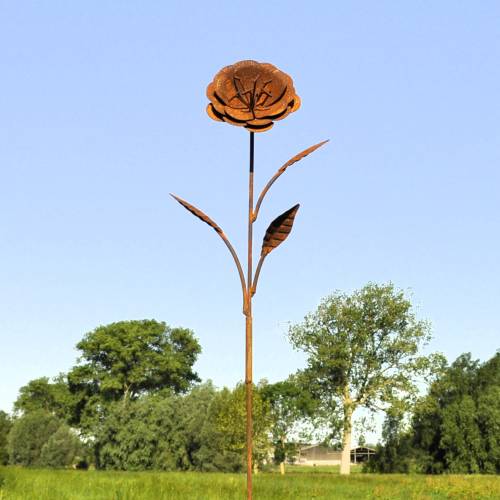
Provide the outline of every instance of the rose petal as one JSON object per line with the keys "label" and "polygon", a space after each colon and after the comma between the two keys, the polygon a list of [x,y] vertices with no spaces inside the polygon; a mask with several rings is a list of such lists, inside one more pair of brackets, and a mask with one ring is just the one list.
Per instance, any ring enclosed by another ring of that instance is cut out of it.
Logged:
{"label": "rose petal", "polygon": [[226,114],[224,114],[222,118],[223,118],[224,121],[233,125],[240,126],[245,126],[247,122],[245,121],[235,120]]}
{"label": "rose petal", "polygon": [[242,110],[233,108],[230,106],[225,106],[224,110],[224,114],[228,115],[230,117],[235,120],[242,121],[248,121],[254,119],[254,117],[253,113],[247,110]]}
{"label": "rose petal", "polygon": [[276,115],[280,114],[287,109],[288,105],[288,101],[281,101],[272,106],[267,106],[263,107],[259,106],[259,107],[255,109],[255,116],[258,118],[262,118],[266,116]]}
{"label": "rose petal", "polygon": [[273,122],[268,122],[268,124],[266,125],[256,125],[249,123],[244,127],[247,129],[256,132],[263,132],[268,130],[272,128],[273,126]]}
{"label": "rose petal", "polygon": [[300,108],[301,104],[301,100],[299,96],[297,95],[295,95],[292,107],[290,112],[294,112]]}
{"label": "rose petal", "polygon": [[232,78],[231,80],[224,80],[218,88],[218,93],[227,105],[237,109],[245,110],[249,110],[249,106],[250,100],[249,95],[243,91],[246,87],[242,84],[239,89],[236,86],[235,82]]}
{"label": "rose petal", "polygon": [[217,121],[224,121],[223,119],[223,115],[222,115],[216,111],[211,102],[207,106],[206,111],[210,118]]}
{"label": "rose petal", "polygon": [[215,102],[220,103],[220,104],[225,106],[227,104],[214,90],[213,97],[214,97],[212,101]]}
{"label": "rose petal", "polygon": [[268,114],[266,117],[267,119],[274,120],[278,120],[284,118],[290,112],[288,107],[287,106],[284,110],[277,114],[272,115]]}
{"label": "rose petal", "polygon": [[286,87],[267,87],[266,90],[269,95],[262,93],[257,103],[257,107],[264,109],[268,109],[274,106],[280,105],[283,101],[283,99],[286,93]]}
{"label": "rose petal", "polygon": [[259,68],[262,64],[254,60],[243,60],[238,62],[237,62],[230,66],[228,66],[234,70],[232,71],[236,71],[239,69],[249,67],[255,67]]}
{"label": "rose petal", "polygon": [[252,119],[254,120],[249,120],[248,123],[249,124],[257,126],[264,126],[268,124],[273,121],[270,119]]}
{"label": "rose petal", "polygon": [[215,86],[213,82],[212,82],[207,86],[206,91],[206,95],[209,100],[211,100],[214,98]]}
{"label": "rose petal", "polygon": [[[295,101],[291,101],[285,113],[282,115],[273,119],[277,121],[280,120],[281,120],[287,117],[292,111],[294,104],[295,106]],[[299,107],[300,105],[300,100],[299,102]]]}
{"label": "rose petal", "polygon": [[215,109],[221,114],[225,114],[225,105],[220,103],[219,100],[215,99],[216,100],[212,100],[212,104]]}

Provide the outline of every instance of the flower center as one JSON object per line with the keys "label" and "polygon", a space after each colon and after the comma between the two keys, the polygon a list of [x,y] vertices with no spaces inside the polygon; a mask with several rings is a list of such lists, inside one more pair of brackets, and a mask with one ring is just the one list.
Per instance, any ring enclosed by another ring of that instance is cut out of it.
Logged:
{"label": "flower center", "polygon": [[271,91],[267,88],[272,82],[272,80],[268,80],[259,85],[260,75],[257,75],[253,82],[249,82],[249,88],[247,88],[241,78],[237,76],[233,76],[233,84],[236,92],[234,96],[230,98],[229,102],[236,100],[240,101],[256,118],[254,111],[256,107],[264,107],[267,101],[273,97]]}

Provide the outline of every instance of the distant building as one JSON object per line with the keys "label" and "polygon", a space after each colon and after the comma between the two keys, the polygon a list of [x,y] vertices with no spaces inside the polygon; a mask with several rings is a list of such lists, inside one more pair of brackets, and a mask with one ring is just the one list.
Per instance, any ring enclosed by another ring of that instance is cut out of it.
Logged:
{"label": "distant building", "polygon": [[364,446],[358,446],[358,447],[351,449],[351,463],[362,463],[368,461],[376,452],[376,450],[372,448]]}
{"label": "distant building", "polygon": [[[330,465],[340,465],[341,461],[341,451],[322,445],[317,444],[315,445],[305,445],[299,448],[298,454],[295,461],[297,465],[313,466]],[[362,447],[356,447],[351,449],[351,463],[355,464],[367,461],[371,456],[375,454],[375,449],[364,446]]]}
{"label": "distant building", "polygon": [[300,448],[298,454],[295,464],[300,465],[313,466],[326,465],[339,465],[341,461],[341,451],[335,450],[323,445],[307,445]]}

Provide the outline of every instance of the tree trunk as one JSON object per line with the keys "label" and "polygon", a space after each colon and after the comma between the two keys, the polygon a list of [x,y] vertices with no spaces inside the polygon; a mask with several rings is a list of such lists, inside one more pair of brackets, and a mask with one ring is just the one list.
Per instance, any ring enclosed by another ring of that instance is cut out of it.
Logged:
{"label": "tree trunk", "polygon": [[124,385],[124,386],[123,405],[125,406],[129,400],[130,399],[131,391],[131,386],[129,385]]}
{"label": "tree trunk", "polygon": [[350,460],[351,444],[352,422],[352,407],[350,401],[348,403],[344,402],[344,423],[342,445],[342,452],[341,459],[340,474],[350,474]]}
{"label": "tree trunk", "polygon": [[283,436],[281,436],[281,444],[283,452],[283,459],[280,463],[280,472],[283,476],[285,473],[285,462],[286,458],[285,449],[285,437]]}

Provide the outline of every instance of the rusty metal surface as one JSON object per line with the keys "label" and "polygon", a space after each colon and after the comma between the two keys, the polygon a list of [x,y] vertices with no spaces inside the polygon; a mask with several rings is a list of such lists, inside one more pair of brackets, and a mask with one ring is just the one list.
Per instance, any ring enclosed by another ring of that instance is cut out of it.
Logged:
{"label": "rusty metal surface", "polygon": [[266,256],[273,250],[286,240],[292,229],[295,217],[300,205],[298,204],[286,211],[274,220],[269,226],[264,237],[261,253],[261,256]]}
{"label": "rusty metal surface", "polygon": [[254,132],[263,132],[269,130],[273,125],[274,121],[283,119],[300,107],[301,101],[295,91],[291,77],[271,64],[267,63],[261,63],[251,60],[245,60],[225,67],[217,73],[213,81],[207,86],[207,96],[210,101],[207,107],[207,114],[216,121],[223,121],[236,126],[242,126]]}
{"label": "rusty metal surface", "polygon": [[219,234],[223,233],[222,229],[209,217],[202,211],[181,198],[171,193],[170,195],[177,201],[185,208],[194,215],[201,220],[213,228]]}
{"label": "rusty metal surface", "polygon": [[299,161],[319,148],[330,141],[327,139],[306,149],[294,156],[283,165],[278,171],[281,174],[290,166]]}
{"label": "rusty metal surface", "polygon": [[265,259],[266,255],[261,255],[257,265],[254,277],[250,291],[250,295],[252,298],[255,294],[257,290],[258,281],[260,276],[261,269]]}
{"label": "rusty metal surface", "polygon": [[253,262],[253,232],[254,188],[254,149],[255,139],[254,132],[250,131],[249,158],[249,173],[248,196],[248,219],[247,223],[248,227],[247,250],[247,274],[246,307],[245,360],[246,432],[247,476],[247,500],[252,500],[252,475],[253,469],[252,465],[253,453],[253,412],[252,408],[253,402],[253,328],[252,305],[252,296],[251,292],[252,286]]}

